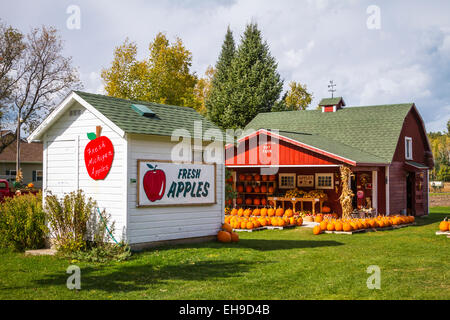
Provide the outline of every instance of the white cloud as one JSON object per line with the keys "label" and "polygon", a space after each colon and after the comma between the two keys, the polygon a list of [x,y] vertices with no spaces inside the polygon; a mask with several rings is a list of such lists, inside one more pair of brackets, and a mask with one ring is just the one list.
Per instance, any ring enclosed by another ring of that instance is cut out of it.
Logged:
{"label": "white cloud", "polygon": [[303,82],[314,94],[313,106],[321,98],[329,95],[327,89],[328,81],[332,79],[337,83],[337,94],[344,96],[348,105],[380,104],[415,101],[427,125],[434,130],[444,130],[449,115],[450,87],[450,22],[448,18],[450,2],[446,1],[433,2],[398,0],[377,4],[381,10],[381,30],[368,30],[366,24],[367,16],[366,9],[374,1],[312,0],[300,1],[296,0],[272,1],[253,0],[219,1],[200,0],[144,1],[80,1],[82,29],[78,31],[66,29],[66,9],[73,1],[57,1],[44,0],[37,2],[17,0],[3,3],[0,18],[26,31],[32,26],[51,24],[60,28],[66,44],[66,52],[73,57],[75,64],[80,66],[81,75],[86,91],[100,92],[102,85],[100,77],[101,68],[109,65],[112,59],[114,47],[120,44],[127,36],[138,43],[140,57],[146,56],[149,43],[159,31],[165,31],[170,39],[180,36],[185,45],[193,54],[193,69],[201,76],[209,65],[215,65],[227,27],[231,27],[238,43],[246,24],[252,21],[257,22],[279,65],[279,71],[286,84],[293,80]]}

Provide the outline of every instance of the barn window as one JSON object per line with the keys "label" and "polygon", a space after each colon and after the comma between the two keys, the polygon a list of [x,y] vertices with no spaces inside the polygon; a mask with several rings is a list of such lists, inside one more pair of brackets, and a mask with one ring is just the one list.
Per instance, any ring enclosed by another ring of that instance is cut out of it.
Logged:
{"label": "barn window", "polygon": [[333,184],[333,173],[316,173],[315,176],[315,180],[316,188],[319,189],[333,189],[334,185]]}
{"label": "barn window", "polygon": [[405,159],[408,160],[413,160],[412,149],[412,138],[410,137],[405,137]]}
{"label": "barn window", "polygon": [[286,173],[282,174],[279,174],[279,188],[286,189],[295,188],[296,184],[296,174],[294,173]]}

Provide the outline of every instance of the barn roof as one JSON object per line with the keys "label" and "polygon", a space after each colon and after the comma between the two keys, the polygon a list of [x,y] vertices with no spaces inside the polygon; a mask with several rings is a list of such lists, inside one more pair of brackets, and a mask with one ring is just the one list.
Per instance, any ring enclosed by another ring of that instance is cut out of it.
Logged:
{"label": "barn roof", "polygon": [[[192,137],[198,137],[194,133],[194,124],[201,122],[203,133],[209,129],[219,129],[213,123],[209,121],[193,109],[188,107],[184,107],[160,104],[142,101],[121,99],[98,94],[75,91],[75,93],[88,103],[121,129],[125,132],[129,133],[154,135],[171,136],[176,129],[186,129]],[[143,113],[136,111],[141,106],[147,106],[155,115],[151,117],[143,116]]]}
{"label": "barn roof", "polygon": [[307,144],[316,148],[331,152],[359,163],[390,163],[394,155],[406,115],[414,105],[413,103],[354,107],[342,108],[336,112],[323,112],[319,110],[289,111],[282,112],[260,113],[247,125],[246,129],[255,129],[280,130],[280,135],[286,136],[301,143]]}

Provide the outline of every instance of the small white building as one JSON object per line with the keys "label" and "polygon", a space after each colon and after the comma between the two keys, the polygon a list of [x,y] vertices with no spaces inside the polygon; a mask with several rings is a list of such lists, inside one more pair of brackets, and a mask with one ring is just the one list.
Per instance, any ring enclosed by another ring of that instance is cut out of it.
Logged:
{"label": "small white building", "polygon": [[[43,190],[61,196],[69,192],[80,189],[88,196],[96,200],[100,210],[105,209],[115,223],[115,236],[118,241],[125,240],[135,249],[171,240],[197,240],[213,238],[221,227],[224,211],[224,167],[221,152],[215,154],[215,163],[205,162],[206,152],[214,139],[223,147],[222,141],[214,132],[220,132],[214,125],[190,108],[127,100],[76,91],[67,96],[30,136],[28,142],[39,141],[43,143]],[[180,163],[178,156],[182,156],[190,162]],[[181,146],[180,140],[186,143]]]}

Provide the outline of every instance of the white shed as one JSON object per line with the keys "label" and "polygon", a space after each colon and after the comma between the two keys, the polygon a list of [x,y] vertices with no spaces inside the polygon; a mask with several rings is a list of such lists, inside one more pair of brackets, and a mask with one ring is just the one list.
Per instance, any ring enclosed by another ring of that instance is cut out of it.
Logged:
{"label": "white shed", "polygon": [[[171,240],[200,240],[213,238],[222,225],[224,209],[224,178],[223,151],[221,132],[214,125],[190,108],[127,100],[76,91],[69,94],[29,137],[28,141],[40,141],[44,143],[43,168],[43,190],[61,196],[65,193],[79,189],[97,201],[100,210],[105,209],[115,223],[117,240],[125,240],[135,249]],[[207,151],[216,150],[209,153],[215,156],[207,156]]]}

